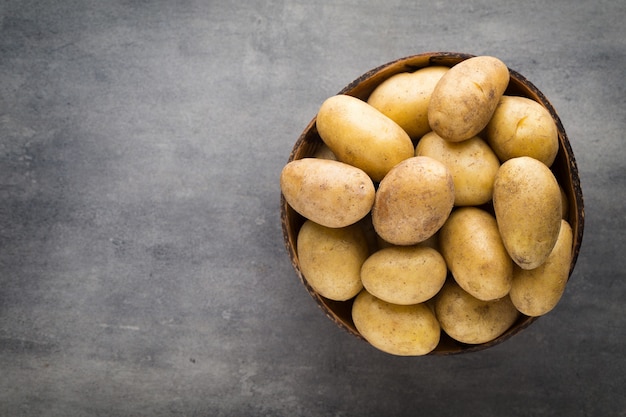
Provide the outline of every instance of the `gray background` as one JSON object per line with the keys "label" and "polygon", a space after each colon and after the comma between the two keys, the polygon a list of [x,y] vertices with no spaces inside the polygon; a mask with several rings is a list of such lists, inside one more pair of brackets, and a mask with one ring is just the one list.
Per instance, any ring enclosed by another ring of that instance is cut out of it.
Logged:
{"label": "gray background", "polygon": [[[423,416],[462,415],[501,416],[626,416],[624,343],[626,339],[624,238],[626,34],[626,2],[613,0],[583,1],[303,1],[254,0],[241,3],[193,0],[65,0],[51,1],[3,0],[0,11],[0,416]],[[381,353],[335,326],[320,310],[297,279],[284,248],[280,224],[278,175],[295,141],[323,101],[363,73],[390,60],[426,51],[451,51],[495,55],[539,87],[557,108],[577,157],[586,206],[585,236],[577,267],[559,306],[519,335],[487,351],[452,357],[399,358]]]}

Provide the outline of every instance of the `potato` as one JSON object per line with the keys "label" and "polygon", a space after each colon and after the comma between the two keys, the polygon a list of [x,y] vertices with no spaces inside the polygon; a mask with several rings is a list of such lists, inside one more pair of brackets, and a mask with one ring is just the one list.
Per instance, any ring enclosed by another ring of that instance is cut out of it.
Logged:
{"label": "potato", "polygon": [[534,269],[541,265],[549,255],[556,243],[561,225],[562,209],[561,195],[559,185],[553,174],[545,164],[531,157],[519,157],[510,159],[502,164],[499,170],[494,183],[493,203],[495,214],[504,245],[514,262],[523,269]]}
{"label": "potato", "polygon": [[511,287],[513,263],[502,242],[495,218],[487,211],[474,207],[464,207],[454,210],[442,228],[439,235],[441,252],[456,282],[466,291],[474,297],[483,300],[494,300],[505,296],[509,291]]}
{"label": "potato", "polygon": [[402,247],[398,246],[381,249],[370,256],[364,263],[361,269],[361,278],[363,285],[368,292],[386,302],[401,305],[408,305],[421,303],[433,297],[442,287],[447,275],[447,266],[441,254],[434,249],[420,245]]}
{"label": "potato", "polygon": [[491,200],[495,176],[500,166],[500,162],[487,143],[477,136],[473,137],[462,142],[448,142],[434,132],[429,132],[421,138],[417,145],[415,155],[420,156],[427,156],[435,159],[447,166],[453,177],[455,193],[455,206],[472,206],[485,204]]}
{"label": "potato", "polygon": [[337,95],[326,99],[319,109],[316,120],[317,129],[321,138],[337,157],[341,161],[359,168],[366,172],[376,182],[381,180],[391,168],[403,160],[413,156],[414,152],[412,141],[408,135],[398,124],[364,101],[347,95]]}
{"label": "potato", "polygon": [[417,139],[431,130],[428,121],[428,106],[433,89],[440,79],[450,68],[442,66],[433,66],[423,68],[413,72],[400,73],[392,76],[378,85],[370,95],[367,102],[394,121],[407,132],[412,139]]}
{"label": "potato", "polygon": [[371,345],[380,350],[387,353],[400,356],[420,356],[428,353],[435,349],[440,339],[440,327],[435,316],[429,307],[423,303],[403,306],[385,302],[363,290],[356,298],[352,307],[352,316],[355,326],[360,333]]}
{"label": "potato", "polygon": [[435,298],[435,313],[443,331],[452,338],[460,342],[470,344],[477,344],[489,342],[500,336],[511,327],[519,316],[519,313],[511,301],[508,295],[496,300],[487,301],[479,300],[464,290],[453,280],[448,280]]}
{"label": "potato", "polygon": [[353,225],[342,228],[328,228],[307,219],[300,230],[297,239],[297,253],[301,271],[307,282],[317,293],[332,300],[343,301],[350,299],[357,295],[363,288],[360,277],[360,271],[363,263],[369,255],[369,250],[367,240],[363,230],[359,225]]}
{"label": "potato", "polygon": [[297,212],[306,218],[328,227],[344,227],[354,223],[361,219],[370,212],[375,196],[374,184],[368,175],[360,169],[341,162],[330,160],[311,158],[293,160],[283,167],[280,177],[280,184],[281,190],[288,204]]}
{"label": "potato", "polygon": [[558,239],[555,246],[545,262],[537,268],[530,270],[524,270],[516,266],[513,272],[513,278],[510,296],[513,303],[520,312],[529,316],[541,316],[552,310],[560,300],[564,292],[568,280],[572,255],[572,247],[573,235],[571,226],[566,221],[562,220]]}
{"label": "potato", "polygon": [[395,166],[380,183],[377,191],[372,209],[372,220],[375,230],[382,239],[394,245],[413,245],[423,241],[434,235],[444,223],[452,209],[454,202],[454,185],[452,176],[446,166],[440,162],[428,157],[419,156],[407,159]]}
{"label": "potato", "polygon": [[557,126],[547,109],[537,102],[528,98],[515,96],[502,96],[485,130],[485,138],[500,160],[502,162],[515,157],[529,156],[539,160],[550,167],[556,158],[559,146]]}
{"label": "potato", "polygon": [[506,65],[497,58],[488,56],[478,56],[459,62],[443,75],[432,93],[428,109],[428,119],[432,130],[448,141],[457,142],[471,138],[483,130],[491,118],[498,103],[509,83],[509,71]]}

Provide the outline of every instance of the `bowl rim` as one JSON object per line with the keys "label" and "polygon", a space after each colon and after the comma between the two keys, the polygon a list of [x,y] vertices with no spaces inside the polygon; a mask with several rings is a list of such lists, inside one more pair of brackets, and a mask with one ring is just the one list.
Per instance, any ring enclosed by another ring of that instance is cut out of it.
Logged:
{"label": "bowl rim", "polygon": [[[538,102],[547,109],[558,127],[559,149],[555,163],[551,169],[558,171],[559,176],[567,179],[566,184],[561,184],[568,198],[569,206],[569,215],[568,220],[573,230],[573,239],[572,258],[568,275],[568,282],[574,270],[582,244],[584,228],[584,202],[576,160],[565,129],[554,107],[544,94],[532,82],[515,70],[508,67],[510,75],[509,86],[506,93],[513,93],[530,98]],[[340,90],[337,94],[351,95],[365,100],[378,84],[397,73],[414,71],[424,67],[441,65],[450,67],[464,60],[477,56],[469,53],[449,52],[424,52],[396,59],[376,67],[362,74]],[[366,341],[352,323],[341,318],[338,311],[345,316],[351,308],[353,299],[340,302],[327,299],[319,295],[308,283],[299,266],[296,245],[297,232],[292,229],[294,216],[303,222],[303,218],[290,207],[281,191],[280,196],[280,214],[284,243],[289,255],[294,270],[309,294],[326,315],[330,319],[339,327],[361,340]],[[525,329],[541,317],[532,317],[521,314],[518,320],[502,335],[486,343],[470,345],[453,340],[442,331],[439,346],[425,356],[445,356],[480,351],[502,343]],[[302,153],[302,146],[315,137],[320,141],[316,128],[316,116],[314,116],[299,136],[292,148],[287,163],[307,156]]]}

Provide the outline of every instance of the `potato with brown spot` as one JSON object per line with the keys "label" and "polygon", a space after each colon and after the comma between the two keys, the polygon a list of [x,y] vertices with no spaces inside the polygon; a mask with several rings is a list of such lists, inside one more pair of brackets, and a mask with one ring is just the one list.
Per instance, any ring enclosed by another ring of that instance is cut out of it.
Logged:
{"label": "potato with brown spot", "polygon": [[329,228],[308,220],[302,225],[297,238],[297,253],[301,271],[305,279],[314,290],[324,297],[338,301],[344,301],[352,298],[358,294],[363,287],[360,277],[360,271],[363,263],[369,255],[369,249],[367,239],[361,226],[357,224],[342,228]]}
{"label": "potato with brown spot", "polygon": [[514,323],[519,316],[519,312],[512,303],[508,295],[496,300],[487,301],[479,300],[464,290],[453,280],[448,280],[435,299],[435,313],[443,331],[454,339],[462,343],[473,344],[479,344],[491,341],[505,333]]}
{"label": "potato with brown spot", "polygon": [[523,269],[533,269],[539,267],[548,257],[556,243],[561,225],[562,213],[562,198],[559,185],[554,175],[545,164],[531,157],[519,157],[510,159],[502,164],[499,170],[494,183],[493,204],[500,234],[507,251],[515,263]]}
{"label": "potato with brown spot", "polygon": [[383,301],[363,290],[356,298],[352,307],[352,317],[355,325],[360,334],[374,347],[386,353],[401,356],[420,356],[428,354],[437,347],[440,339],[440,326],[432,310],[424,303],[409,305],[397,305]]}
{"label": "potato with brown spot", "polygon": [[306,218],[328,227],[344,227],[355,223],[364,217],[370,212],[375,196],[375,189],[371,178],[364,172],[357,168],[341,162],[331,160],[312,158],[306,158],[289,162],[282,170],[280,177],[280,184],[281,190],[288,204],[297,212]]}
{"label": "potato with brown spot", "polygon": [[431,96],[428,111],[429,124],[434,131],[443,138],[452,142],[457,142],[465,140],[477,135],[485,128],[491,118],[500,99],[508,86],[510,76],[507,66],[497,58],[488,56],[476,56],[460,62],[451,68],[438,82]]}
{"label": "potato with brown spot", "polygon": [[383,240],[395,245],[413,245],[426,240],[434,235],[443,225],[451,211],[454,203],[454,183],[449,170],[444,164],[430,157],[419,156],[407,159],[395,166],[380,183],[377,191],[372,209],[372,220],[375,230]]}
{"label": "potato with brown spot", "polygon": [[513,263],[504,246],[498,230],[496,219],[487,211],[474,207],[462,207],[454,210],[442,228],[439,234],[441,252],[456,282],[466,291],[476,298],[483,300],[494,300],[505,296],[510,291],[513,271]]}

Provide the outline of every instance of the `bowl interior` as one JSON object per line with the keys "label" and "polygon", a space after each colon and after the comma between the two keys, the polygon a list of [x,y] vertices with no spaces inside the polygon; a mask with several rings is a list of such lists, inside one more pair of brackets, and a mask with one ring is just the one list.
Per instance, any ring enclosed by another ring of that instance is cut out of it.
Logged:
{"label": "bowl interior", "polygon": [[[531,83],[516,71],[510,69],[510,82],[505,94],[527,97],[538,102],[550,112],[557,126],[559,139],[559,150],[554,163],[551,168],[567,197],[569,205],[569,222],[573,230],[573,253],[570,269],[570,276],[575,266],[582,241],[584,221],[584,207],[577,166],[567,135],[554,108],[542,93]],[[393,75],[402,72],[412,72],[423,67],[439,65],[450,67],[473,56],[469,54],[446,52],[435,52],[410,56],[393,61],[367,72],[342,89],[338,94],[346,94],[366,100],[377,85]],[[329,318],[352,335],[362,339],[351,318],[352,301],[340,302],[327,299],[316,293],[308,284],[300,269],[296,247],[297,235],[305,219],[289,207],[281,193],[281,218],[285,244],[295,270],[301,281],[309,293]],[[501,336],[487,343],[476,345],[466,345],[453,340],[443,333],[440,343],[430,355],[446,355],[470,352],[484,349],[500,343],[521,331],[538,318],[521,315],[519,319]],[[289,157],[289,161],[312,156],[323,143],[316,129],[315,118],[313,118],[297,140]]]}

